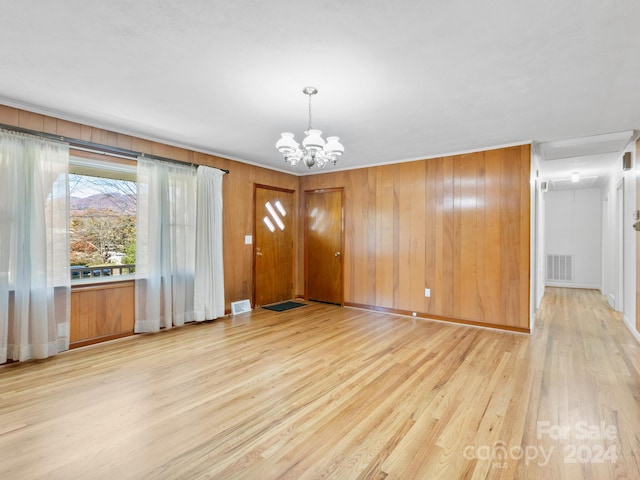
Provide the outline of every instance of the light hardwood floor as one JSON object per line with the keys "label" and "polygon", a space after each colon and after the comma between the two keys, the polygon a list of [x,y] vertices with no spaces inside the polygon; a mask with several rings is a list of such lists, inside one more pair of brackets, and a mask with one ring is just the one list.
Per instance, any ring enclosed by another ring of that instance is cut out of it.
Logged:
{"label": "light hardwood floor", "polygon": [[640,478],[640,347],[598,292],[550,288],[547,292],[532,336],[441,323],[319,304],[280,313],[261,310],[231,318],[150,335],[132,337],[67,352],[52,359],[0,367],[0,479],[242,479],[323,478],[400,479],[519,478],[571,479]]}

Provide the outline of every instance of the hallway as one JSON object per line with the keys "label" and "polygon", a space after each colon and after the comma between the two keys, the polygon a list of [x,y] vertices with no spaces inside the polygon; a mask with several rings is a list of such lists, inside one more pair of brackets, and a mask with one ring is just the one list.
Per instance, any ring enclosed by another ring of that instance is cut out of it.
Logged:
{"label": "hallway", "polygon": [[553,451],[548,465],[541,465],[538,459],[531,462],[520,461],[517,478],[577,479],[640,478],[640,347],[623,323],[621,315],[610,308],[605,297],[595,290],[547,287],[532,337],[532,363],[535,367],[526,424],[522,443],[523,449],[530,445],[532,454]]}

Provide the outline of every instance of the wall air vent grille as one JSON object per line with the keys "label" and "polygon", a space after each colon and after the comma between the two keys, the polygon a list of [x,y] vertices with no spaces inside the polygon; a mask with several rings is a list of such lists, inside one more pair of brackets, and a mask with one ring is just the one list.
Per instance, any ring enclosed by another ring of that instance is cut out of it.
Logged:
{"label": "wall air vent grille", "polygon": [[573,282],[573,255],[548,254],[547,258],[546,280],[550,281],[559,282]]}
{"label": "wall air vent grille", "polygon": [[231,302],[231,311],[232,315],[234,315],[242,313],[251,311],[251,306],[250,302],[247,298],[246,300]]}

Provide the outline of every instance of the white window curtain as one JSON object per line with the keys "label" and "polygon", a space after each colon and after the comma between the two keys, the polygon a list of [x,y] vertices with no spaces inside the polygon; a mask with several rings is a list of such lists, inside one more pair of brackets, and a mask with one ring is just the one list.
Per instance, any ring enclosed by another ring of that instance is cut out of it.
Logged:
{"label": "white window curtain", "polygon": [[224,282],[222,232],[222,180],[225,173],[219,169],[203,166],[199,166],[197,172],[197,217],[196,240],[196,256],[197,260],[195,274],[195,321],[201,321],[214,319],[224,315]]}
{"label": "white window curtain", "polygon": [[139,158],[137,170],[138,186],[136,264],[136,310],[135,333],[152,332],[193,321],[194,317],[195,232],[196,228],[196,169],[186,166]]}
{"label": "white window curtain", "polygon": [[68,145],[10,132],[0,132],[0,363],[10,359],[20,361],[46,358],[69,348],[70,297],[68,175],[69,152]]}

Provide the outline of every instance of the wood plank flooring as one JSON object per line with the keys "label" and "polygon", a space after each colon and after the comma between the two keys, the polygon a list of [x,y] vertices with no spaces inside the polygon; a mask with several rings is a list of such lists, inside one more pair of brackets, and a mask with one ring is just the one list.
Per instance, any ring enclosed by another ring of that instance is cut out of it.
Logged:
{"label": "wood plank flooring", "polygon": [[441,323],[319,304],[280,313],[260,310],[231,318],[148,335],[131,337],[67,352],[48,360],[0,366],[0,478],[39,479],[401,479],[518,478],[573,479],[640,478],[640,346],[596,291],[548,288],[532,336]]}

